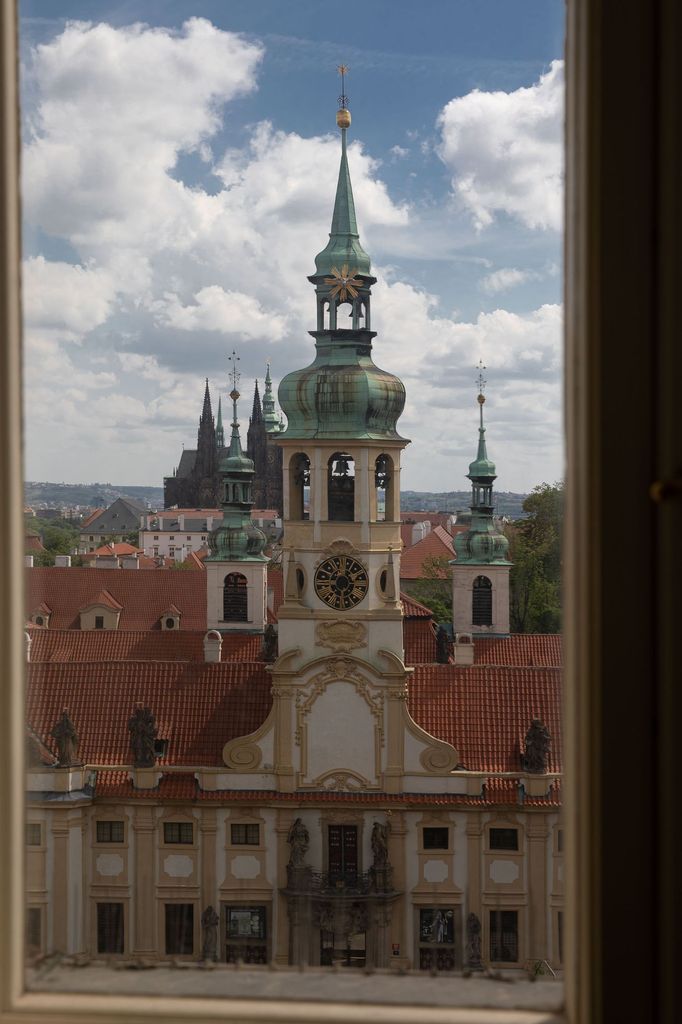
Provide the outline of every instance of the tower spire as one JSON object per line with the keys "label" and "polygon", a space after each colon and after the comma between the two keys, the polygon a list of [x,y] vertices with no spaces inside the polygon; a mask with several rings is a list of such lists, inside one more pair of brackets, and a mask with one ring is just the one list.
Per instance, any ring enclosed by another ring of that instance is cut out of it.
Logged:
{"label": "tower spire", "polygon": [[275,401],[272,392],[272,382],[270,374],[270,364],[268,361],[266,371],[264,392],[262,401],[263,417],[265,424],[266,430],[270,433],[279,431],[279,421],[275,409]]}
{"label": "tower spire", "polygon": [[337,69],[341,75],[342,85],[342,92],[339,98],[339,108],[336,115],[336,122],[341,134],[341,158],[329,242],[323,251],[315,258],[317,274],[327,273],[337,277],[351,277],[359,273],[369,275],[371,271],[370,259],[360,243],[350,174],[347,155],[347,131],[351,123],[351,114],[347,104],[348,100],[345,90],[345,76],[350,68],[342,63]]}
{"label": "tower spire", "polygon": [[216,429],[216,439],[217,447],[220,449],[224,448],[224,431],[222,419],[221,397],[219,395],[219,400]]}

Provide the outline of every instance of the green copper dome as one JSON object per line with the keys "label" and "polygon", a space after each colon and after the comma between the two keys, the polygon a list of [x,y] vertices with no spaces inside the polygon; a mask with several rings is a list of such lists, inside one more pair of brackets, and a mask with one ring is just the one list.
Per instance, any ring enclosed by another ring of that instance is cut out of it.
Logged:
{"label": "green copper dome", "polygon": [[266,543],[265,534],[252,523],[250,515],[253,503],[252,487],[255,470],[253,461],[242,453],[237,417],[237,400],[240,394],[234,389],[231,394],[234,409],[230,447],[218,466],[221,477],[223,520],[209,535],[210,554],[205,560],[223,562],[239,561],[262,562],[269,560],[263,553]]}
{"label": "green copper dome", "polygon": [[487,456],[483,415],[484,395],[479,393],[478,398],[480,417],[478,449],[476,459],[470,464],[468,476],[472,483],[471,523],[468,530],[455,536],[453,544],[456,555],[456,563],[481,565],[498,564],[508,564],[509,541],[497,527],[494,518],[493,493],[493,483],[496,478],[496,466]]}
{"label": "green copper dome", "polygon": [[405,388],[399,378],[376,367],[371,356],[371,332],[342,330],[331,332],[310,332],[316,339],[316,358],[310,366],[290,373],[280,383],[278,400],[288,420],[285,438],[314,438],[400,439],[396,426],[405,404]]}

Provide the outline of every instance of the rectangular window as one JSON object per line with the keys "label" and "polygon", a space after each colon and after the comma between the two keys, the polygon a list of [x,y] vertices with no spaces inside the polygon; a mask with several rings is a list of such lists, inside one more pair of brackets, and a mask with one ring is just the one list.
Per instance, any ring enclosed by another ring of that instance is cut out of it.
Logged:
{"label": "rectangular window", "polygon": [[120,954],[124,953],[124,922],[123,903],[116,902],[112,903],[97,903],[97,953]]}
{"label": "rectangular window", "polygon": [[423,832],[423,849],[447,850],[449,842],[449,829],[446,827],[424,827]]}
{"label": "rectangular window", "polygon": [[563,964],[563,911],[557,911],[557,939],[559,964]]}
{"label": "rectangular window", "polygon": [[95,616],[95,629],[104,629],[104,616]]}
{"label": "rectangular window", "polygon": [[454,970],[455,962],[454,913],[452,909],[440,908],[419,908],[419,966],[421,970]]}
{"label": "rectangular window", "polygon": [[563,853],[563,829],[558,829],[557,834],[557,853]]}
{"label": "rectangular window", "polygon": [[41,951],[42,945],[42,911],[40,907],[28,907],[26,913],[26,947],[28,952],[34,954]]}
{"label": "rectangular window", "polygon": [[193,844],[193,824],[189,822],[164,822],[164,842],[168,844]]}
{"label": "rectangular window", "polygon": [[154,535],[153,538],[154,541],[158,541],[159,539],[159,535]]}
{"label": "rectangular window", "polygon": [[124,842],[124,821],[117,821],[101,820],[96,822],[96,839],[98,843],[120,843]]}
{"label": "rectangular window", "polygon": [[355,880],[357,876],[358,865],[357,842],[357,827],[349,825],[328,825],[328,855],[329,873],[331,881]]}
{"label": "rectangular window", "polygon": [[169,538],[169,540],[174,541],[175,539],[175,535],[170,535]]}
{"label": "rectangular window", "polygon": [[194,906],[190,903],[173,903],[165,905],[165,950],[167,954],[184,955],[192,955],[194,948]]}
{"label": "rectangular window", "polygon": [[518,830],[514,828],[491,828],[489,836],[489,845],[491,850],[501,850],[514,851],[518,850]]}
{"label": "rectangular window", "polygon": [[260,826],[257,824],[231,824],[231,841],[233,845],[258,845],[260,841]]}
{"label": "rectangular window", "polygon": [[42,839],[42,828],[40,823],[27,823],[25,827],[25,841],[27,846],[40,846]]}
{"label": "rectangular window", "polygon": [[187,535],[186,538],[187,541],[191,541],[192,540],[192,536],[191,535]]}
{"label": "rectangular window", "polygon": [[490,911],[490,959],[494,962],[518,962],[518,911]]}
{"label": "rectangular window", "polygon": [[256,963],[263,964],[267,963],[266,924],[266,908],[261,906],[227,906],[226,911],[226,962],[235,962],[239,960],[245,963]]}
{"label": "rectangular window", "polygon": [[89,541],[94,541],[94,535],[90,535],[89,537]]}

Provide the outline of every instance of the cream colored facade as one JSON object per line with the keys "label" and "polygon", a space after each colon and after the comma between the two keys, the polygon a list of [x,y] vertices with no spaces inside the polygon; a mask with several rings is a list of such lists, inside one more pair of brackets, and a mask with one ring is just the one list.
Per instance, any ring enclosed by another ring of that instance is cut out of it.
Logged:
{"label": "cream colored facade", "polygon": [[[353,953],[361,963],[419,968],[436,951],[441,956],[441,969],[460,969],[467,966],[466,919],[472,911],[480,918],[482,962],[506,969],[527,969],[545,959],[556,971],[561,969],[561,919],[564,891],[561,831],[557,812],[441,809],[434,807],[378,806],[330,802],[301,806],[276,802],[195,804],[180,801],[99,799],[94,803],[82,793],[83,770],[53,769],[33,775],[33,784],[73,787],[68,807],[32,795],[27,816],[27,889],[28,907],[39,919],[32,952],[80,954],[95,958],[199,959],[202,952],[201,914],[209,904],[219,912],[217,959],[241,959],[251,962],[291,963],[293,924],[286,894],[289,828],[300,816],[311,837],[307,859],[321,871],[328,870],[326,835],[331,824],[358,828],[358,871],[367,871],[372,862],[371,833],[375,821],[390,824],[389,854],[396,894],[385,907],[376,899],[363,900],[363,933],[355,935]],[[517,916],[516,959],[495,960],[492,955],[494,913],[512,910]],[[166,922],[168,907],[191,907],[190,950],[182,953],[167,949]],[[121,905],[122,952],[102,951],[97,905]],[[310,917],[296,960],[317,965],[325,954],[319,919]],[[232,912],[263,921],[262,933],[254,938],[227,933]],[[449,921],[450,942],[424,941],[424,923],[439,912]],[[491,849],[491,829],[516,830],[518,851]],[[166,825],[191,825],[191,842],[168,842]],[[429,828],[446,837],[446,849],[429,848]],[[114,843],[102,837],[98,824],[108,830],[113,822],[122,825]],[[338,917],[344,895],[336,899]]]}

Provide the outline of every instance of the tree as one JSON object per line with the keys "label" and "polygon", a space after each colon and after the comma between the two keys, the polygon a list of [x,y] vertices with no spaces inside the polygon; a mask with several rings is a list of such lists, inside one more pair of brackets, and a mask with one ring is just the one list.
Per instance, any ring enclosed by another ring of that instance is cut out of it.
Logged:
{"label": "tree", "polygon": [[436,623],[444,622],[449,623],[452,619],[452,572],[447,556],[431,556],[424,559],[422,566],[422,578],[403,585],[405,590],[413,597],[432,611]]}
{"label": "tree", "polygon": [[513,563],[510,579],[510,620],[512,633],[555,633],[561,630],[561,548],[564,496],[563,483],[550,484],[544,483],[534,488],[524,501],[523,508],[528,517],[509,526],[506,531],[510,544],[510,557]]}

